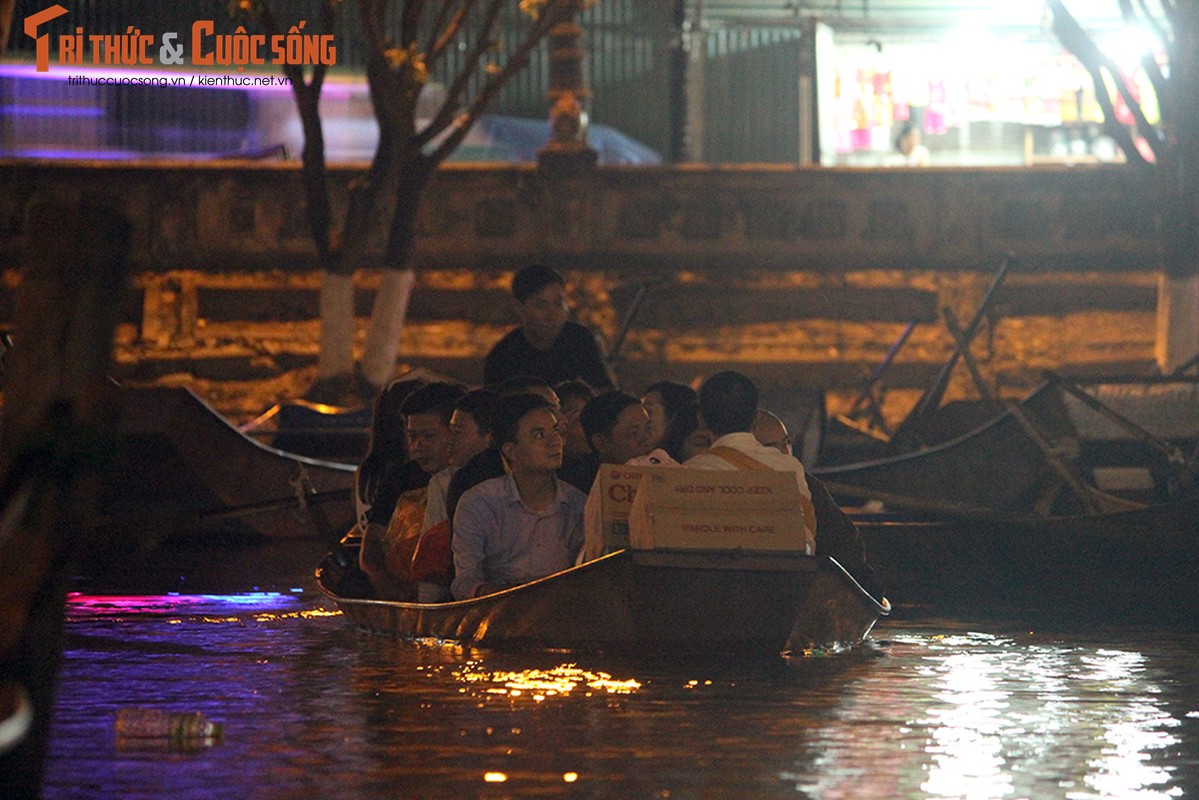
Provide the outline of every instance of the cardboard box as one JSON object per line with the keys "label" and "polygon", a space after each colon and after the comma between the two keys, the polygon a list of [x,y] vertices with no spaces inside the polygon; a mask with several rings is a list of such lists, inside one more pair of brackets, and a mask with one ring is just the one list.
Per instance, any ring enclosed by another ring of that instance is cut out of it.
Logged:
{"label": "cardboard box", "polygon": [[604,535],[605,553],[629,547],[629,516],[638,487],[647,470],[663,468],[602,464],[597,476],[601,493],[601,527]]}
{"label": "cardboard box", "polygon": [[730,471],[651,467],[640,470],[644,473],[636,495],[646,495],[638,500],[634,524],[642,527],[635,539],[641,548],[689,550],[743,550],[753,552],[804,552],[806,543],[802,501],[794,474],[784,472]]}

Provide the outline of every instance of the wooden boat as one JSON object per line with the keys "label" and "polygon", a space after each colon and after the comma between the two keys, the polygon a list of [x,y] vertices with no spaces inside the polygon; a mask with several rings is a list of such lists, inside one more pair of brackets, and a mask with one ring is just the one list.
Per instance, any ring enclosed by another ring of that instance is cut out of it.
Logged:
{"label": "wooden boat", "polygon": [[858,644],[867,635],[879,617],[889,614],[889,601],[873,599],[837,562],[800,555],[780,556],[621,550],[596,560],[505,591],[475,599],[434,604],[381,601],[352,596],[354,586],[363,586],[361,573],[329,556],[317,567],[317,584],[354,624],[364,629],[404,637],[432,637],[490,647],[644,651],[694,650],[761,654]]}
{"label": "wooden boat", "polygon": [[276,449],[301,456],[356,465],[362,461],[367,453],[373,409],[369,406],[349,407],[333,406],[301,400],[275,404],[253,420],[239,427],[239,431]]}
{"label": "wooden boat", "polygon": [[[1173,469],[1161,445],[1175,447],[1181,456],[1193,459],[1199,450],[1199,378],[1116,377],[1073,382],[1054,377],[1019,404],[1019,408],[1057,448],[1075,474],[1103,491],[1145,502],[1164,500]],[[902,453],[882,441],[851,445],[817,463],[810,472],[828,481],[947,502],[1021,512],[1033,507],[1039,489],[1053,476],[1043,450],[1027,435],[1015,413],[992,401],[959,401],[945,406],[925,423],[922,438],[930,446]],[[1060,386],[1076,389],[1094,398],[1089,404]],[[829,438],[845,441],[844,434],[831,433]],[[860,459],[854,462],[845,458],[850,452]],[[971,428],[972,421],[984,420]]]}
{"label": "wooden boat", "polygon": [[[1080,445],[1079,463],[1100,489],[1146,501],[1162,500],[1172,477],[1173,463],[1187,458],[1193,462],[1199,454],[1199,378],[1179,376],[1161,377],[1118,376],[1075,382],[1079,394],[1066,391],[1064,400],[1071,423],[1078,432]],[[1175,448],[1175,454],[1166,453],[1166,448]]]}
{"label": "wooden boat", "polygon": [[131,534],[153,542],[183,534],[224,535],[233,537],[283,539],[341,534],[353,524],[354,514],[351,492],[355,467],[297,456],[258,443],[241,433],[199,397],[186,388],[153,387],[145,388],[118,387],[120,416],[114,464],[106,471],[102,505],[107,542],[116,534]]}
{"label": "wooden boat", "polygon": [[[1008,410],[981,427],[944,443],[916,451],[852,464],[812,468],[810,472],[827,483],[859,487],[949,505],[980,507],[1013,512],[1025,512],[1037,505],[1048,488],[1059,484],[1041,446],[1026,433],[1016,411]],[[1035,422],[1043,434],[1059,445],[1077,443],[1058,390],[1047,383],[1023,401],[1019,410]],[[838,496],[839,501],[848,504],[857,498]]]}
{"label": "wooden boat", "polygon": [[1194,625],[1194,599],[1199,596],[1199,497],[1190,497],[1141,508],[1105,514],[1039,518],[1010,516],[935,522],[861,517],[855,519],[872,563],[897,606],[943,613],[1031,615],[1034,621],[1065,617],[1099,622],[1131,620],[1145,622]]}

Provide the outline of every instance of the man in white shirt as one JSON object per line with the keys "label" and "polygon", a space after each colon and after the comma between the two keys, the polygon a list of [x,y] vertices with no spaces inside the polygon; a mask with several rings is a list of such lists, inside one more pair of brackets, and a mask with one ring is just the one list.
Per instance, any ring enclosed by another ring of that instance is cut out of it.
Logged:
{"label": "man in white shirt", "polygon": [[805,507],[805,550],[812,555],[815,551],[816,520],[811,505],[811,495],[802,464],[793,456],[762,444],[752,433],[757,415],[759,395],[757,387],[747,376],[735,371],[725,371],[712,376],[704,382],[699,391],[701,423],[716,437],[709,449],[685,462],[683,466],[689,468],[721,470],[766,470],[795,473],[798,490]]}

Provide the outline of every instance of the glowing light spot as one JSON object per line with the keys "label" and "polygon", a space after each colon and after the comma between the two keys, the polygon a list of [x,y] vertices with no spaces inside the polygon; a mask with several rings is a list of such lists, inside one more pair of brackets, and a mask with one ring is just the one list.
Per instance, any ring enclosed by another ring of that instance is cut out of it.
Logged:
{"label": "glowing light spot", "polygon": [[575,783],[578,779],[578,774],[574,772],[568,772],[563,775],[564,782],[569,783]]}
{"label": "glowing light spot", "polygon": [[489,772],[484,775],[484,781],[490,783],[502,783],[507,781],[508,777],[505,773],[497,772]]}
{"label": "glowing light spot", "polygon": [[[479,690],[485,694],[506,696],[512,698],[528,697],[539,703],[553,697],[568,696],[577,688],[581,687],[610,694],[630,694],[640,689],[641,684],[634,679],[618,680],[606,673],[583,670],[571,663],[548,670],[527,670],[519,672],[499,672],[473,671],[470,666],[455,673],[455,677],[465,684],[479,685]],[[584,692],[584,696],[590,696],[592,692]],[[466,688],[460,688],[459,692],[465,692]]]}

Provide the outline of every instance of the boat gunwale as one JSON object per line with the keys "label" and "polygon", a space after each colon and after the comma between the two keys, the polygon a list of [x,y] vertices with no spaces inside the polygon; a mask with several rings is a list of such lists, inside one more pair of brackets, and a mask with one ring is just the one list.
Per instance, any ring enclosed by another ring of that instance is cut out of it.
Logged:
{"label": "boat gunwale", "polygon": [[468,610],[474,607],[492,604],[503,598],[532,591],[545,584],[562,580],[568,575],[615,559],[627,557],[637,564],[666,569],[714,569],[733,570],[739,568],[734,566],[647,564],[638,558],[643,554],[661,554],[667,557],[685,555],[695,557],[744,558],[762,561],[790,562],[786,568],[758,569],[752,571],[777,571],[816,572],[822,563],[830,565],[858,596],[868,602],[880,616],[890,616],[892,606],[886,597],[875,599],[843,565],[830,556],[811,556],[804,554],[775,555],[757,552],[751,553],[739,549],[714,551],[640,550],[625,548],[531,581],[478,597],[434,603],[346,597],[333,593],[322,580],[323,562],[316,569],[317,586],[322,593],[336,604],[346,603],[366,607],[386,607],[418,612],[436,612],[456,610]]}

